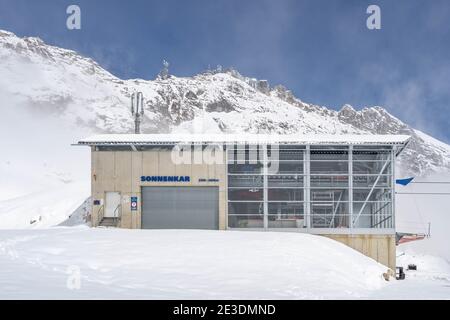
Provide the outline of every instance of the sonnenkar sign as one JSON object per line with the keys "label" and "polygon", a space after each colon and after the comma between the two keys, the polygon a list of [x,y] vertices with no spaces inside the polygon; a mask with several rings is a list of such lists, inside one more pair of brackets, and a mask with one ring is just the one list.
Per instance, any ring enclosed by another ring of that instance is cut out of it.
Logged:
{"label": "sonnenkar sign", "polygon": [[141,182],[190,182],[190,176],[141,176]]}

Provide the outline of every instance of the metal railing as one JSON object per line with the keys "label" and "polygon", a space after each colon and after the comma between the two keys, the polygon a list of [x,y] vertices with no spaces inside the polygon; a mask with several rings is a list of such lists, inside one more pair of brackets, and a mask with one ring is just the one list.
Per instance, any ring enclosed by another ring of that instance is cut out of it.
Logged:
{"label": "metal railing", "polygon": [[[113,215],[112,220],[113,218],[116,227],[119,227],[121,222],[122,210],[121,211],[122,206],[120,203],[115,209]],[[96,226],[99,226],[102,222],[105,217],[104,215],[105,213],[105,209],[103,204],[98,210],[97,213],[97,221]]]}
{"label": "metal railing", "polygon": [[119,204],[114,211],[114,218],[116,226],[116,227],[120,227],[119,226],[121,222],[122,209],[122,205],[120,204]]}
{"label": "metal railing", "polygon": [[96,226],[99,226],[104,217],[104,205],[100,205],[102,206],[98,209],[97,214],[97,221]]}

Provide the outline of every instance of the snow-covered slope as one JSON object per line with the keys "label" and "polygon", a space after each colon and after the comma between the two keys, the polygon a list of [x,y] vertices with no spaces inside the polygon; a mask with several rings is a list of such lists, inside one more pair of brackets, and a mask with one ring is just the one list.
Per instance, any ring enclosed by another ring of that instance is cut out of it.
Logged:
{"label": "snow-covered slope", "polygon": [[[188,230],[139,230],[75,228],[55,228],[44,230],[5,230],[0,235],[0,299],[169,299],[299,299],[350,298],[367,297],[395,282],[385,282],[382,275],[388,268],[344,245],[324,237],[297,233],[255,232]],[[71,289],[67,285],[76,275],[77,270],[80,276],[80,289]]]}
{"label": "snow-covered slope", "polygon": [[192,77],[182,78],[171,76],[148,81],[139,79],[121,80],[100,67],[97,63],[74,52],[48,45],[38,38],[19,38],[10,32],[0,31],[0,94],[14,97],[18,108],[23,108],[30,112],[55,117],[68,125],[94,132],[123,133],[132,131],[133,125],[129,111],[129,98],[131,93],[137,90],[142,91],[146,99],[146,112],[142,130],[147,133],[162,132],[198,132],[305,133],[316,133],[407,134],[412,136],[412,142],[401,158],[400,167],[404,174],[424,175],[430,172],[441,170],[448,171],[450,167],[450,147],[412,128],[380,107],[370,107],[357,111],[347,104],[339,111],[303,102],[282,86],[270,87],[267,81],[244,77],[234,70],[212,70]]}
{"label": "snow-covered slope", "polygon": [[357,298],[382,299],[449,299],[450,266],[446,260],[430,256],[407,253],[398,259],[399,265],[417,264],[419,270],[408,272],[406,281],[385,281],[382,276],[386,267],[340,243],[324,237],[298,233],[223,231],[90,229],[85,227],[63,228],[59,227],[45,230],[7,230],[0,233],[0,299],[244,299],[353,299]]}
{"label": "snow-covered slope", "polygon": [[[406,275],[406,281],[396,281],[395,285],[388,286],[383,289],[373,293],[369,298],[388,300],[397,299],[439,299],[450,300],[450,261],[444,258],[427,254],[422,254],[415,252],[415,249],[409,249],[403,250],[401,246],[397,248],[397,266],[403,267]],[[415,264],[418,270],[408,270],[408,264]],[[410,243],[410,248],[414,248],[414,243]]]}
{"label": "snow-covered slope", "polygon": [[43,191],[0,202],[0,228],[13,229],[50,227],[61,223],[66,217],[72,213],[88,198],[90,194],[89,190],[85,188],[85,185],[78,183],[72,183],[52,189],[47,189]]}

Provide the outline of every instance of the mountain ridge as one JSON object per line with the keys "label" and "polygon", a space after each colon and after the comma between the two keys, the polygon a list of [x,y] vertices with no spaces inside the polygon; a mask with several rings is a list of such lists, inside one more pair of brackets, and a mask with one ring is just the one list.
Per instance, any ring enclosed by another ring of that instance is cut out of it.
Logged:
{"label": "mountain ridge", "polygon": [[219,68],[203,72],[191,77],[159,76],[155,80],[132,79],[122,80],[104,69],[96,62],[73,51],[45,44],[41,39],[33,37],[19,38],[9,31],[0,31],[0,69],[2,76],[0,80],[0,94],[12,99],[19,108],[36,114],[56,117],[70,126],[86,129],[86,133],[131,133],[134,125],[129,108],[131,92],[142,91],[145,98],[145,114],[142,125],[143,133],[192,132],[228,133],[245,132],[253,133],[382,134],[406,134],[411,136],[411,142],[399,159],[399,166],[402,174],[426,175],[438,171],[450,171],[450,146],[406,124],[379,106],[367,107],[358,110],[347,104],[337,111],[321,106],[304,102],[282,85],[271,87],[267,81],[243,76],[236,70]]}

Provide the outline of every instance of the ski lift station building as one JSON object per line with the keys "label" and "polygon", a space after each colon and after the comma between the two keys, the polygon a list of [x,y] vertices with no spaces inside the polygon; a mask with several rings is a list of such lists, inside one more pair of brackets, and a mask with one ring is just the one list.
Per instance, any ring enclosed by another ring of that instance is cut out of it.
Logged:
{"label": "ski lift station building", "polygon": [[203,229],[284,231],[310,233],[326,236],[346,244],[395,270],[395,159],[407,145],[410,136],[400,135],[243,135],[155,134],[112,134],[94,136],[77,142],[91,148],[92,207],[91,220],[93,226],[114,226],[124,228],[161,229]]}

